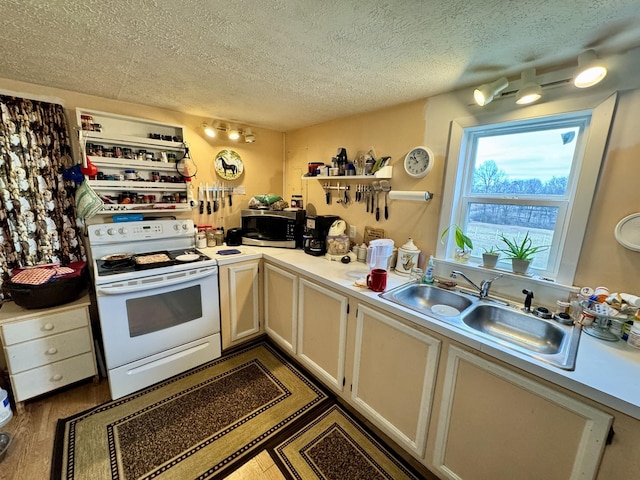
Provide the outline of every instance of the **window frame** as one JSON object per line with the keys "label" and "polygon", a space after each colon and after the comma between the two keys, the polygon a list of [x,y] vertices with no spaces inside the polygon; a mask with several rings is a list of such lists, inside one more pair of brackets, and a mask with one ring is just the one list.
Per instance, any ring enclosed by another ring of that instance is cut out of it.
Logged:
{"label": "window frame", "polygon": [[[465,175],[465,168],[474,153],[469,148],[469,139],[467,132],[476,132],[487,126],[501,124],[508,125],[517,122],[529,123],[546,118],[550,118],[563,116],[567,119],[590,115],[590,119],[582,132],[584,136],[582,162],[577,166],[575,160],[573,168],[579,168],[575,175],[572,171],[568,189],[574,188],[573,204],[568,206],[568,211],[562,226],[557,225],[555,232],[562,236],[559,242],[555,241],[551,253],[554,258],[552,263],[550,258],[548,270],[542,276],[546,282],[551,278],[557,283],[568,285],[573,284],[599,174],[603,163],[612,120],[617,100],[617,92],[603,99],[601,98],[585,97],[547,103],[504,113],[498,113],[455,119],[451,121],[447,154],[445,180],[439,230],[444,231],[449,225],[456,223],[462,226],[466,225],[466,213],[463,209],[462,194],[465,183],[470,181],[470,175]],[[451,237],[446,244],[439,244],[436,251],[438,258],[453,261],[453,253],[455,246]],[[476,262],[471,261],[467,266],[472,268],[478,266]]]}

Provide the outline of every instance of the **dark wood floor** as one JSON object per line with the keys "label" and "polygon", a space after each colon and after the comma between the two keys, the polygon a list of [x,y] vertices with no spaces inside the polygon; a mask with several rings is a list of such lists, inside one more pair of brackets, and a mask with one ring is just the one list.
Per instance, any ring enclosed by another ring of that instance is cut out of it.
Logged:
{"label": "dark wood floor", "polygon": [[13,419],[1,429],[12,436],[12,442],[4,459],[0,464],[0,480],[8,480],[47,479],[50,475],[50,468],[56,427],[58,419],[65,418],[102,403],[110,399],[107,379],[103,379],[96,385],[89,378],[88,380],[70,387],[24,402],[24,413],[17,415],[15,409]]}

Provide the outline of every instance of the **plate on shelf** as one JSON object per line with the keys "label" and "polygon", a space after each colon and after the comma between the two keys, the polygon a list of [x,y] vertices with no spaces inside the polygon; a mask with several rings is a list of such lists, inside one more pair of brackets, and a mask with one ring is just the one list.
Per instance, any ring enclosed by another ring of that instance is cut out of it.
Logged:
{"label": "plate on shelf", "polygon": [[614,232],[615,239],[625,248],[635,251],[640,251],[640,213],[635,213],[623,218],[616,226]]}

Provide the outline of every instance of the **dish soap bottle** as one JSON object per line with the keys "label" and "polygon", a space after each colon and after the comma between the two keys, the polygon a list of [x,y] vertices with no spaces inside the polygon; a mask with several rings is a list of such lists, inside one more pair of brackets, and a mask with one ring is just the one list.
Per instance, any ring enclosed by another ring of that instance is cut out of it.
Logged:
{"label": "dish soap bottle", "polygon": [[434,262],[432,254],[429,259],[427,268],[424,277],[424,283],[428,284],[432,284],[434,281],[434,275],[433,277],[434,269]]}

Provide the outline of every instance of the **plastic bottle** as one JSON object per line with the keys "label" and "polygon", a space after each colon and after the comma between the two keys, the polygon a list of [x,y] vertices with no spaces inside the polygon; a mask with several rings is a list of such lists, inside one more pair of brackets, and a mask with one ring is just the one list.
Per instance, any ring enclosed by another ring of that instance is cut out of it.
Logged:
{"label": "plastic bottle", "polygon": [[434,281],[434,263],[433,256],[430,256],[428,263],[428,264],[424,277],[424,283],[428,284],[432,284]]}
{"label": "plastic bottle", "polygon": [[13,415],[10,405],[10,403],[7,391],[0,387],[0,427],[2,427],[8,423],[11,419]]}
{"label": "plastic bottle", "polygon": [[640,321],[634,321],[633,325],[628,335],[627,344],[635,348],[640,348]]}

